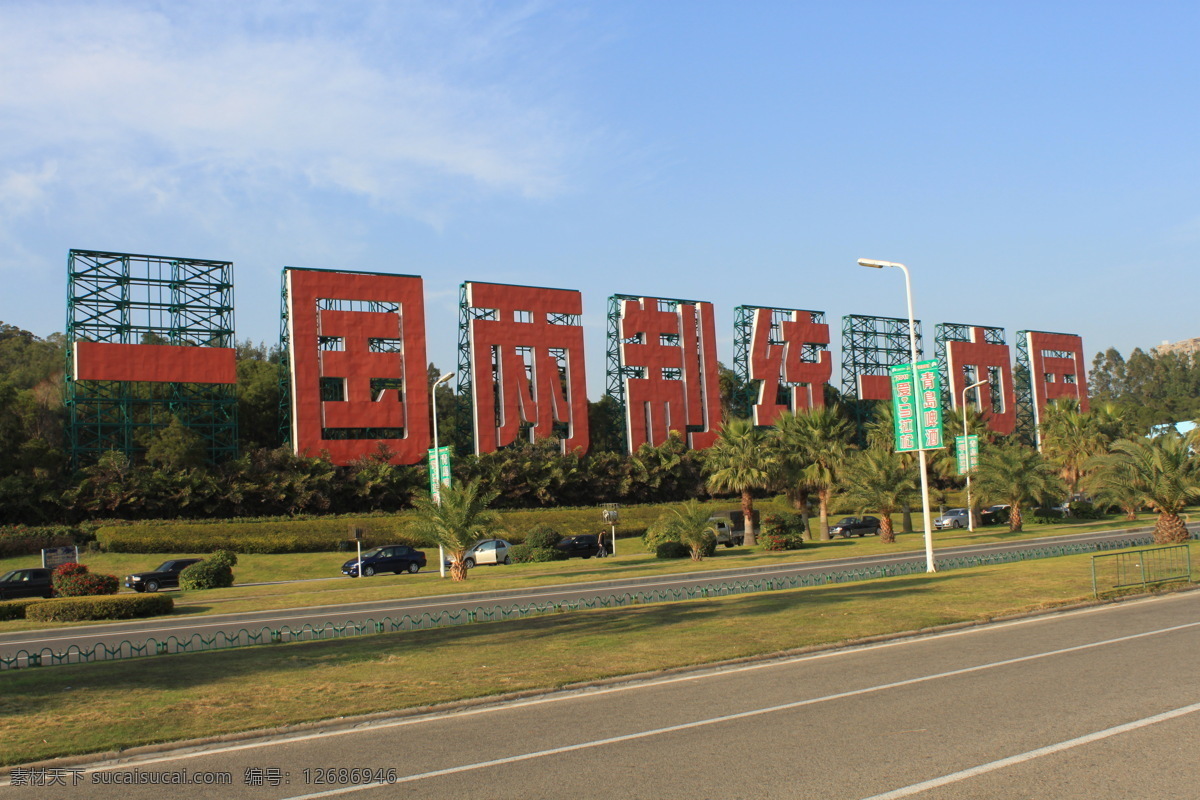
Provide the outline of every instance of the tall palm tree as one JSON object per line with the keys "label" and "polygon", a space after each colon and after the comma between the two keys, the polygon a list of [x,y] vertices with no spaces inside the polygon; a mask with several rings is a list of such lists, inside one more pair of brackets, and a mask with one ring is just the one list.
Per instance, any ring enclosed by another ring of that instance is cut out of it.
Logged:
{"label": "tall palm tree", "polygon": [[1187,440],[1176,434],[1163,434],[1150,439],[1126,439],[1113,444],[1111,458],[1102,460],[1097,466],[1098,474],[1095,480],[1103,486],[1123,482],[1139,494],[1143,505],[1151,506],[1158,513],[1154,534],[1156,543],[1179,543],[1188,541],[1189,533],[1180,514],[1189,502],[1200,497],[1200,471]]}
{"label": "tall palm tree", "polygon": [[974,475],[973,486],[980,495],[1010,504],[1009,532],[1023,531],[1023,507],[1062,492],[1063,486],[1061,479],[1037,451],[1015,442],[1010,442],[999,446],[986,448],[981,451],[981,463]]}
{"label": "tall palm tree", "polygon": [[833,495],[837,487],[837,477],[850,451],[854,449],[851,443],[852,426],[836,407],[817,407],[793,415],[783,414],[777,419],[775,432],[772,439],[772,449],[783,459],[790,459],[799,467],[795,480],[817,495],[820,520],[820,539],[829,541],[829,509]]}
{"label": "tall palm tree", "polygon": [[755,489],[767,487],[771,482],[775,456],[766,446],[766,435],[755,427],[751,419],[737,418],[724,423],[716,441],[705,453],[705,466],[708,473],[707,483],[710,490],[718,492],[735,492],[740,494],[745,530],[744,543],[751,546],[757,544],[753,524],[753,504],[751,492]]}
{"label": "tall palm tree", "polygon": [[917,475],[902,455],[890,450],[870,448],[853,455],[847,463],[842,475],[842,482],[845,498],[860,508],[875,511],[880,517],[880,539],[886,543],[893,543],[896,539],[891,515],[917,494]]}
{"label": "tall palm tree", "polygon": [[705,547],[711,542],[715,542],[716,531],[711,519],[711,511],[692,498],[678,508],[671,508],[669,517],[665,523],[666,530],[680,542],[688,547],[693,561],[701,561]]}
{"label": "tall palm tree", "polygon": [[464,581],[468,577],[464,560],[467,550],[479,539],[489,537],[500,525],[500,514],[488,507],[499,492],[481,489],[479,483],[466,481],[441,489],[441,503],[435,502],[429,494],[415,498],[415,532],[443,547],[451,556],[451,576],[454,581]]}

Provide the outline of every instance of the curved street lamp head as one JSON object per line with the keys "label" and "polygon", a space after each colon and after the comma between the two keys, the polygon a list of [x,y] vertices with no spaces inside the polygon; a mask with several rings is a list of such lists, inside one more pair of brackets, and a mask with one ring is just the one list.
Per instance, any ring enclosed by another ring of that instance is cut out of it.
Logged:
{"label": "curved street lamp head", "polygon": [[860,258],[857,262],[860,266],[880,269],[889,267],[896,268],[901,268],[905,265],[896,262],[892,262],[872,259]]}
{"label": "curved street lamp head", "polygon": [[450,372],[443,375],[436,380],[432,386],[431,389],[449,381],[456,376],[454,372]]}

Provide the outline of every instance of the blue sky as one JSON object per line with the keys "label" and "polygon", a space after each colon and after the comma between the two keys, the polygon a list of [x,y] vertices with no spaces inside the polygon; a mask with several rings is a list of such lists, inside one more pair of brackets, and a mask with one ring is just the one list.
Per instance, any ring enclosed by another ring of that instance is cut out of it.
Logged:
{"label": "blue sky", "polygon": [[443,370],[454,369],[459,283],[474,280],[580,289],[584,295],[590,396],[602,394],[606,298],[614,293],[712,300],[716,305],[722,360],[731,363],[733,308],[756,304],[824,310],[832,323],[835,354],[843,314],[904,315],[903,278],[854,265],[861,256],[908,263],[930,353],[934,322],[1003,326],[1011,346],[1022,328],[1079,333],[1089,356],[1112,345],[1124,352],[1197,335],[1194,261],[1200,240],[1198,112],[1200,5],[1164,2],[587,2],[23,2],[0,1],[0,319],[44,335],[64,329],[67,251],[76,248],[233,260],[238,337],[271,342],[278,336],[279,272],[284,265],[419,274],[425,278],[430,356]]}

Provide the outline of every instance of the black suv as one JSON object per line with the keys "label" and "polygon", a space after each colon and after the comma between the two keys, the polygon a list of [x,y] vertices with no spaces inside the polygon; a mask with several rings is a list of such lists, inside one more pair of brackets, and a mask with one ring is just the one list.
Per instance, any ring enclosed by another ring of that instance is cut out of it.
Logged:
{"label": "black suv", "polygon": [[51,569],[43,568],[25,568],[11,571],[0,577],[0,600],[28,597],[51,598],[52,592]]}
{"label": "black suv", "polygon": [[198,558],[186,558],[166,561],[153,571],[137,573],[126,576],[124,580],[124,585],[138,592],[156,592],[162,588],[179,588],[179,575],[185,568],[203,560]]}
{"label": "black suv", "polygon": [[[374,548],[361,554],[363,577],[370,577],[379,572],[389,571],[398,574],[402,572],[416,573],[427,564],[425,552],[403,545],[395,545]],[[345,562],[341,570],[343,574],[357,578],[359,561],[357,557]]]}
{"label": "black suv", "polygon": [[849,538],[852,534],[862,537],[868,534],[877,535],[880,531],[880,522],[878,518],[870,516],[862,517],[847,517],[830,526],[829,531],[831,536],[839,535],[843,538]]}
{"label": "black suv", "polygon": [[607,549],[600,543],[597,535],[577,535],[562,539],[555,545],[556,549],[565,554],[569,558],[575,556],[580,556],[586,559],[593,556],[602,557],[607,555]]}

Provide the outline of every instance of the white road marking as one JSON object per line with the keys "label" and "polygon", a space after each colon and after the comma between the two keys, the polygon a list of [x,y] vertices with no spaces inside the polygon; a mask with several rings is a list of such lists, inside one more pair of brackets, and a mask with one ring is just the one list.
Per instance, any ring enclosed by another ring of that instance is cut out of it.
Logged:
{"label": "white road marking", "polygon": [[[399,782],[407,782],[491,766],[706,726],[868,694],[1096,648],[1199,627],[1199,621],[1164,628],[932,674],[770,707],[758,709],[558,748],[404,777]],[[86,768],[87,773],[126,768],[132,763],[147,765],[314,740],[326,737],[389,729],[455,718],[581,698],[581,692],[572,692],[456,712],[421,716],[343,729],[187,752],[144,759],[124,759],[119,763]],[[820,653],[667,679],[608,687],[587,692],[589,697],[722,676],[734,672],[742,672],[788,665],[811,660],[836,657],[851,652],[909,645],[922,639],[906,639]],[[370,784],[293,797],[286,800],[321,797],[375,787],[381,784]],[[951,632],[944,637],[984,632],[990,628],[980,627]],[[1004,624],[1011,626],[1043,621],[1047,618],[1033,618]],[[1077,613],[1094,613],[1098,609],[1086,609]]]}
{"label": "white road marking", "polygon": [[868,797],[862,800],[897,800],[915,795],[927,790],[947,785],[1010,766],[1063,751],[1199,711],[1200,703],[1197,703],[1069,740],[995,761],[926,781]]}

